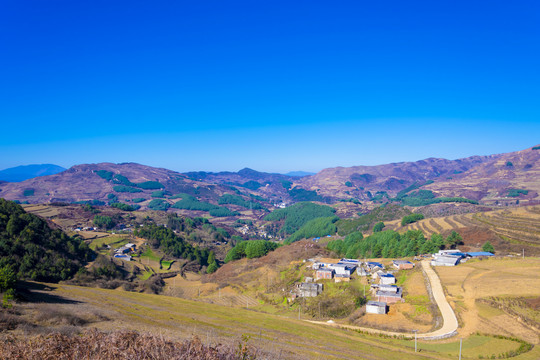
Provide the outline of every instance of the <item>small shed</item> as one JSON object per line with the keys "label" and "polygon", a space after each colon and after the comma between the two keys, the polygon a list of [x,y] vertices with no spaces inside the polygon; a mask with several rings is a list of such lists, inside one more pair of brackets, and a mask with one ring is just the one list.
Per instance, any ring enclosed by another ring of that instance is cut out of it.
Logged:
{"label": "small shed", "polygon": [[393,260],[393,262],[392,262],[394,267],[399,270],[410,269],[414,268],[415,265],[412,262],[404,260]]}
{"label": "small shed", "polygon": [[396,285],[386,285],[382,284],[384,285],[378,285],[378,290],[386,292],[390,292],[397,293],[399,289]]}
{"label": "small shed", "polygon": [[366,311],[367,313],[376,314],[386,314],[387,310],[387,305],[385,302],[373,301],[368,301],[366,305]]}
{"label": "small shed", "polygon": [[494,254],[490,252],[486,252],[482,251],[480,252],[471,252],[465,253],[469,256],[474,258],[485,257],[490,257],[494,256]]}
{"label": "small shed", "polygon": [[317,280],[320,279],[332,279],[334,275],[334,271],[333,269],[323,268],[319,268],[316,272],[316,276],[315,276]]}
{"label": "small shed", "polygon": [[394,284],[396,283],[396,279],[394,275],[390,274],[382,274],[380,275],[379,276],[381,285],[389,285]]}
{"label": "small shed", "polygon": [[358,267],[356,271],[357,275],[362,276],[367,276],[369,273],[365,268],[360,266],[361,267]]}
{"label": "small shed", "polygon": [[297,285],[297,291],[298,296],[303,297],[313,297],[317,296],[322,293],[323,289],[323,284],[311,283],[301,283]]}

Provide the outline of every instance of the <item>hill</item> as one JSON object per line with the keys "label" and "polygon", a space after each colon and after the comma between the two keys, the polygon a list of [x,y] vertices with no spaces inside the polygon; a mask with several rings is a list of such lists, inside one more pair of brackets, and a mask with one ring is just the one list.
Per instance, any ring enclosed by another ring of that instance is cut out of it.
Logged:
{"label": "hill", "polygon": [[378,203],[394,201],[404,205],[419,206],[440,202],[467,202],[487,205],[534,204],[539,203],[540,181],[540,145],[520,151],[503,154],[484,156],[474,156],[462,159],[452,160],[431,158],[415,162],[407,162],[373,166],[342,167],[325,169],[313,176],[299,179],[293,185],[308,190],[315,190],[319,195],[335,200],[358,200],[369,210]]}
{"label": "hill", "polygon": [[400,226],[399,221],[385,222],[385,229],[392,229],[402,232],[409,230],[420,230],[428,237],[435,233],[440,233],[447,237],[454,230],[461,235],[465,246],[460,246],[464,251],[473,250],[480,250],[483,244],[488,241],[494,246],[496,251],[503,253],[515,253],[520,254],[523,250],[530,255],[540,255],[540,206],[526,206],[524,207],[517,207],[481,212],[459,214],[440,217],[427,218],[405,226]]}
{"label": "hill", "polygon": [[13,182],[18,182],[26,180],[40,176],[44,176],[56,174],[66,170],[66,169],[60,166],[52,164],[34,164],[30,165],[26,165],[0,170],[0,181]]}
{"label": "hill", "polygon": [[88,261],[94,256],[86,244],[77,238],[70,237],[58,229],[51,229],[46,221],[32,214],[26,213],[21,206],[9,201],[0,198],[0,267],[8,266],[12,269],[19,279],[28,279],[53,282],[70,278]]}

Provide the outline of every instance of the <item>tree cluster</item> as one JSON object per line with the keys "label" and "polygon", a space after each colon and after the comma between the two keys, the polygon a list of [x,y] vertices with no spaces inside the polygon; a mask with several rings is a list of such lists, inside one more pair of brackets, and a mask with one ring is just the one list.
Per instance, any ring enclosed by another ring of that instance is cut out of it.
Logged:
{"label": "tree cluster", "polygon": [[245,241],[237,243],[227,254],[225,258],[225,263],[229,262],[233,260],[237,260],[245,257],[250,258],[254,258],[261,257],[265,255],[269,252],[275,250],[279,245],[275,243],[264,240],[253,240],[251,241]]}
{"label": "tree cluster", "polygon": [[298,230],[285,240],[285,244],[289,244],[296,241],[303,239],[314,237],[319,237],[323,236],[332,235],[337,232],[337,228],[335,224],[339,219],[337,216],[329,216],[331,217],[316,218],[309,221],[305,224]]}
{"label": "tree cluster", "polygon": [[191,245],[181,237],[176,235],[171,229],[153,224],[149,224],[139,229],[135,230],[134,235],[147,239],[152,247],[161,249],[165,253],[173,257],[185,259],[192,261],[196,261],[199,265],[204,266],[208,265],[208,259],[210,252],[206,249],[200,249]]}
{"label": "tree cluster", "polygon": [[311,220],[322,217],[333,217],[336,210],[328,206],[315,204],[310,202],[300,202],[283,209],[278,209],[267,215],[263,220],[270,221],[282,221],[283,225],[280,231],[281,234],[289,235],[300,229],[306,223]]}
{"label": "tree cluster", "polygon": [[434,253],[446,247],[452,247],[459,242],[460,236],[452,234],[446,241],[440,234],[433,234],[430,239],[426,239],[421,231],[417,230],[410,230],[403,234],[390,230],[375,233],[365,238],[360,232],[355,232],[346,236],[344,240],[333,240],[328,243],[328,249],[335,252],[340,256],[351,258],[380,258],[411,257],[420,254],[425,254]]}
{"label": "tree cluster", "polygon": [[50,228],[46,221],[32,214],[26,213],[23,208],[13,202],[5,200],[0,198],[0,268],[8,267],[20,279],[28,279],[54,282],[68,279],[80,269],[84,263],[92,258],[93,253],[83,241],[75,237],[70,237],[60,230]]}

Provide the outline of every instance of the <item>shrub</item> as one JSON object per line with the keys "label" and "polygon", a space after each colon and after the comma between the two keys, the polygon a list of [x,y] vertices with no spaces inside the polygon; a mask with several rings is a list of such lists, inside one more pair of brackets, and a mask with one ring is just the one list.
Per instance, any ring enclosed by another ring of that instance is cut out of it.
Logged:
{"label": "shrub", "polygon": [[31,188],[29,189],[25,189],[23,192],[23,196],[27,197],[30,196],[34,196],[34,192],[35,190]]}
{"label": "shrub", "polygon": [[405,226],[405,225],[413,223],[418,221],[424,219],[424,215],[419,213],[413,213],[415,214],[408,215],[403,217],[401,222],[401,226]]}
{"label": "shrub", "polygon": [[154,191],[151,193],[151,197],[158,198],[164,198],[166,194],[166,192],[162,190],[158,190],[160,191]]}
{"label": "shrub", "polygon": [[113,190],[117,192],[138,193],[143,191],[141,190],[133,187],[121,185],[115,185],[117,186],[113,186]]}
{"label": "shrub", "polygon": [[385,226],[384,222],[379,222],[375,224],[373,228],[373,233],[382,231]]}
{"label": "shrub", "polygon": [[160,189],[164,188],[164,185],[159,182],[155,181],[146,181],[148,182],[137,183],[134,185],[142,189],[151,190]]}
{"label": "shrub", "polygon": [[113,177],[113,172],[108,171],[104,170],[96,170],[98,171],[94,171],[95,174],[108,181],[110,181]]}
{"label": "shrub", "polygon": [[163,211],[167,211],[170,206],[171,205],[164,200],[160,199],[154,199],[147,205],[149,209],[154,210]]}
{"label": "shrub", "polygon": [[112,229],[116,224],[114,220],[111,217],[107,216],[95,215],[94,219],[93,220],[93,224],[99,228]]}

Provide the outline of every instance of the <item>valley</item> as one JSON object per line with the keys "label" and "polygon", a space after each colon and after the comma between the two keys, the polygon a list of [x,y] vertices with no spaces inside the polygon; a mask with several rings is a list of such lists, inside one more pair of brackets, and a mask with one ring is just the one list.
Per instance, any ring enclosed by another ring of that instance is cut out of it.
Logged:
{"label": "valley", "polygon": [[[539,354],[540,239],[537,168],[539,150],[528,149],[521,152],[449,161],[437,159],[383,166],[329,169],[302,178],[247,170],[217,173],[195,172],[185,174],[131,163],[78,165],[63,172],[19,182],[0,184],[2,200],[0,227],[4,255],[0,256],[0,270],[7,274],[13,269],[18,282],[12,290],[5,288],[0,327],[9,335],[20,339],[55,332],[88,336],[90,328],[107,333],[121,329],[162,336],[179,341],[200,341],[209,348],[219,343],[249,348],[261,358],[304,358],[436,359],[455,358],[462,338],[463,358],[501,358],[536,359]],[[458,252],[456,266],[432,266],[437,256],[447,259]],[[39,267],[40,257],[34,246],[41,248],[51,268]],[[45,240],[33,235],[37,228]],[[412,266],[405,268],[395,265],[400,262]],[[27,253],[20,251],[21,238]],[[476,256],[482,250],[489,255]]]}

